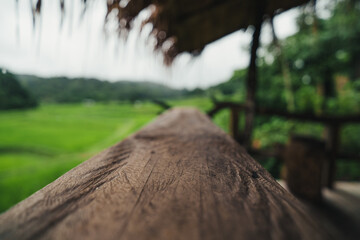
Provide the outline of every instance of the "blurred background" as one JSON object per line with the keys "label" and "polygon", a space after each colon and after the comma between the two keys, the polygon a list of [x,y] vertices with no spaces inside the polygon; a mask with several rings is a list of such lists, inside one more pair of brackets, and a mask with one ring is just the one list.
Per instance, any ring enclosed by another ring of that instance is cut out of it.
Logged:
{"label": "blurred background", "polygon": [[[170,67],[163,64],[163,55],[153,52],[146,27],[140,33],[141,19],[148,14],[144,11],[126,40],[113,31],[116,24],[110,20],[104,25],[106,10],[106,1],[97,0],[89,1],[85,5],[79,1],[64,1],[69,7],[62,13],[58,1],[43,1],[42,13],[32,16],[32,10],[36,1],[0,1],[0,147],[0,212],[4,211],[54,180],[67,171],[104,149],[120,141],[150,122],[161,112],[170,107],[181,106],[194,106],[208,113],[220,102],[245,102],[247,69],[252,31],[252,27],[231,34],[206,46],[201,55],[195,57],[186,53],[179,55]],[[332,118],[360,115],[360,1],[350,0],[318,0],[315,8],[310,4],[290,10],[264,23],[257,63],[259,76],[256,99],[261,107],[275,111],[285,111],[310,117],[325,116]],[[327,137],[326,123],[319,121],[298,120],[284,116],[259,114],[255,119],[251,143],[248,150],[275,178],[280,179],[285,175],[283,155],[278,151],[288,144],[290,136],[303,136],[321,141]],[[360,181],[360,123],[355,120],[338,124],[339,138],[336,155],[336,180],[347,181]],[[231,133],[230,124],[231,109],[224,108],[212,116],[215,123],[225,131]],[[238,125],[243,127],[245,118],[241,116],[236,119]]]}

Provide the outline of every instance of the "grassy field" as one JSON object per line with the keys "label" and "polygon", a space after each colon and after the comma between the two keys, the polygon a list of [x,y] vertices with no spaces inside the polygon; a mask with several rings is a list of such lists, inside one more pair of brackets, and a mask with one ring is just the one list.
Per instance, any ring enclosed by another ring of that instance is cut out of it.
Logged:
{"label": "grassy field", "polygon": [[[70,169],[104,149],[122,140],[155,118],[160,110],[158,106],[150,103],[122,104],[113,103],[109,104],[93,104],[43,105],[36,109],[24,111],[12,111],[0,112],[0,213],[25,198],[54,180]],[[182,100],[170,102],[172,106],[179,106],[194,105],[204,110],[210,108],[210,101],[200,99]]]}
{"label": "grassy field", "polygon": [[5,210],[57,178],[70,169],[104,149],[123,139],[143,126],[154,118],[160,109],[152,104],[138,104],[134,106],[127,104],[99,104],[89,105],[78,104],[74,105],[44,105],[35,110],[2,112],[0,116],[0,212]]}

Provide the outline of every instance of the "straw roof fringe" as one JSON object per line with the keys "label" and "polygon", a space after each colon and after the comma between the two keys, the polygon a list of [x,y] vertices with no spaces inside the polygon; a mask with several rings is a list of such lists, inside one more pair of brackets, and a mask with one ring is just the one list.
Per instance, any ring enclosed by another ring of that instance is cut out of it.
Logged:
{"label": "straw roof fringe", "polygon": [[[206,45],[226,35],[254,24],[257,11],[262,4],[266,4],[265,15],[271,16],[300,5],[310,0],[254,0],[250,1],[242,0],[107,0],[107,8],[106,21],[110,13],[117,10],[117,15],[119,30],[125,32],[131,29],[133,20],[137,17],[142,10],[147,9],[151,11],[151,15],[143,24],[151,23],[153,27],[151,34],[156,40],[155,49],[164,53],[165,61],[170,64],[177,54],[184,52],[188,52],[194,54],[199,54]],[[41,9],[41,0],[38,0],[33,10],[34,17]],[[64,2],[60,0],[61,8],[64,12]],[[81,0],[85,5],[87,0]]]}

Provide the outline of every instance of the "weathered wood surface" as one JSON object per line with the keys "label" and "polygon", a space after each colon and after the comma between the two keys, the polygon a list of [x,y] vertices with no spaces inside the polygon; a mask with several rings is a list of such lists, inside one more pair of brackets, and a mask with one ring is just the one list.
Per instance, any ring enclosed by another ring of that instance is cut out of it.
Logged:
{"label": "weathered wood surface", "polygon": [[187,239],[331,239],[333,236],[326,232],[320,222],[315,221],[298,200],[285,190],[254,160],[233,140],[221,130],[211,123],[210,119],[195,109],[173,109],[162,115],[155,121],[137,133],[80,165],[45,187],[0,216],[0,239]]}

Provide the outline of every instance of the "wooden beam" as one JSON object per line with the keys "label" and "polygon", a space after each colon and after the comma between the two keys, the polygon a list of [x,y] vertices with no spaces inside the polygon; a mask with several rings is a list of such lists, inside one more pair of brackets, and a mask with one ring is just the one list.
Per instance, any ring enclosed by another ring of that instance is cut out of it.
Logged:
{"label": "wooden beam", "polygon": [[359,114],[355,115],[333,116],[325,115],[315,115],[311,113],[291,113],[283,111],[272,109],[258,107],[255,112],[259,115],[277,116],[282,117],[289,119],[318,122],[329,124],[334,124],[355,123],[359,123],[360,121],[360,116]]}
{"label": "wooden beam", "polygon": [[240,104],[232,102],[216,102],[214,108],[207,112],[207,113],[209,117],[213,117],[215,114],[224,109],[228,108],[233,109],[237,109],[239,112],[243,110],[246,110],[247,108],[245,104]]}
{"label": "wooden beam", "polygon": [[230,135],[236,140],[240,139],[239,138],[239,112],[237,108],[231,108],[230,111],[229,131]]}
{"label": "wooden beam", "polygon": [[[257,115],[268,116],[276,116],[283,117],[289,119],[317,122],[328,124],[339,124],[356,123],[360,123],[360,114],[348,115],[339,116],[321,115],[315,115],[312,113],[293,113],[285,111],[274,109],[269,108],[265,108],[257,106],[255,110]],[[248,106],[246,104],[231,102],[216,102],[215,105],[208,113],[209,116],[212,117],[218,112],[224,109],[229,108],[235,108],[239,110],[250,111]]]}
{"label": "wooden beam", "polygon": [[311,213],[295,198],[275,181],[270,174],[246,153],[234,140],[213,124],[209,118],[195,109],[173,109],[162,115],[155,121],[137,133],[76,167],[0,216],[0,239],[155,239],[159,240],[166,239],[328,239],[332,238],[320,221],[312,218]]}
{"label": "wooden beam", "polygon": [[326,186],[331,189],[333,189],[336,175],[336,159],[338,152],[340,141],[340,133],[341,127],[337,124],[330,124],[326,126],[326,141],[327,145],[326,147],[328,155],[328,162],[327,177]]}

